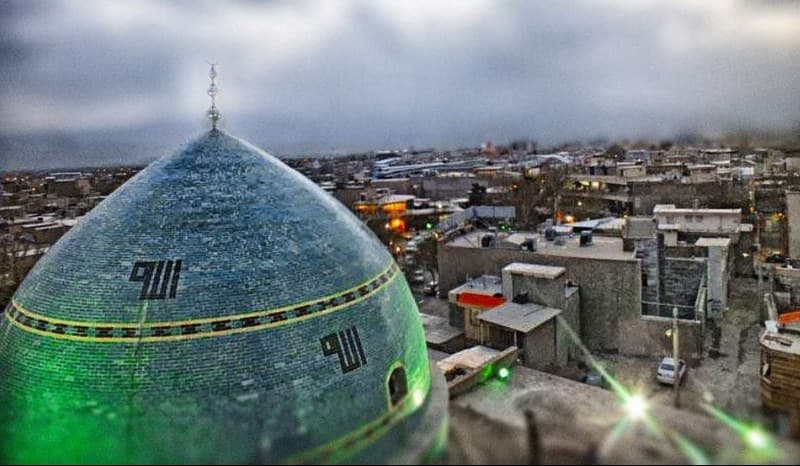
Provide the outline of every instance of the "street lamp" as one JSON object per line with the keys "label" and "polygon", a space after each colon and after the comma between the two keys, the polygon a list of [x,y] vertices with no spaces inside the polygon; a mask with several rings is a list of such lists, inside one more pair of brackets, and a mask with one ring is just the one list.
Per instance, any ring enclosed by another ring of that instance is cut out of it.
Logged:
{"label": "street lamp", "polygon": [[680,403],[679,390],[681,379],[681,367],[679,349],[679,338],[678,315],[678,308],[673,306],[673,317],[672,336],[673,350],[674,374],[674,384],[673,388],[674,392],[674,404],[676,408],[680,408]]}

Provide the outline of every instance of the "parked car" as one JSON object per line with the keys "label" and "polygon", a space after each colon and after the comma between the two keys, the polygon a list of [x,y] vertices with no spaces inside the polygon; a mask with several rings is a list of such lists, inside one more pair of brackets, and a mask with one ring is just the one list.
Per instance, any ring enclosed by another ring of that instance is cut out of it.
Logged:
{"label": "parked car", "polygon": [[436,296],[438,291],[438,282],[436,281],[431,281],[427,283],[423,289],[423,293],[428,296]]}
{"label": "parked car", "polygon": [[424,283],[425,279],[424,271],[422,270],[415,270],[412,276],[412,282],[415,283]]}
{"label": "parked car", "polygon": [[582,381],[587,384],[599,387],[603,387],[603,378],[601,373],[595,370],[589,370],[583,378]]}
{"label": "parked car", "polygon": [[779,252],[772,252],[767,256],[766,261],[768,263],[782,264],[786,262],[788,258],[783,254]]}
{"label": "parked car", "polygon": [[[675,373],[675,363],[673,358],[666,357],[661,360],[658,366],[656,377],[659,382],[663,384],[674,385],[676,376]],[[686,375],[687,367],[684,360],[680,360],[679,365],[680,380],[683,381]]]}
{"label": "parked car", "polygon": [[[613,374],[610,373],[609,367],[605,367],[602,372],[595,368],[590,368],[586,370],[585,374],[581,377],[580,381],[586,384],[605,389],[612,389],[609,381],[609,377],[613,378]],[[604,371],[606,375],[602,375]]]}

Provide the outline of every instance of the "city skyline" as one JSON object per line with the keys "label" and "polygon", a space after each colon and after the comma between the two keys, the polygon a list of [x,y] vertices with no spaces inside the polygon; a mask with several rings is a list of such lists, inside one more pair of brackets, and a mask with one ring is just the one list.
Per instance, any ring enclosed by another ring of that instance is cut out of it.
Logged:
{"label": "city skyline", "polygon": [[789,96],[800,84],[800,33],[794,26],[800,18],[798,3],[739,0],[735,2],[656,2],[580,1],[558,9],[539,3],[454,2],[234,2],[226,3],[86,2],[78,6],[64,2],[9,2],[2,7],[4,80],[0,88],[0,156],[8,167],[35,168],[38,163],[61,159],[57,166],[147,162],[175,148],[206,127],[206,60],[219,61],[223,125],[278,154],[361,150],[406,147],[461,147],[528,137],[546,144],[600,138],[668,138],[687,133],[710,135],[739,130],[789,131],[800,123],[800,108]]}

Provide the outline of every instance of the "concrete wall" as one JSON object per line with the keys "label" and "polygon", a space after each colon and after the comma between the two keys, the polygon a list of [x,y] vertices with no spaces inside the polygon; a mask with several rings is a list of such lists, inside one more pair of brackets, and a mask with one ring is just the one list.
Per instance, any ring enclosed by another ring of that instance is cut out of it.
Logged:
{"label": "concrete wall", "polygon": [[714,319],[721,319],[727,307],[728,287],[730,269],[729,268],[728,247],[714,246],[708,246],[708,275],[709,279],[707,284],[708,292],[708,317]]}
{"label": "concrete wall", "polygon": [[557,364],[562,365],[566,364],[569,360],[578,358],[581,354],[580,347],[565,327],[565,323],[570,326],[573,332],[577,335],[581,335],[580,316],[580,294],[578,290],[566,297],[566,304],[562,311],[561,318],[564,320],[557,320],[556,331],[556,336]]}
{"label": "concrete wall", "polygon": [[[652,239],[639,239],[631,240],[633,249],[636,251],[636,257],[642,261],[642,300],[651,303],[656,303],[660,302],[659,284],[659,269],[658,246],[658,241],[654,238]],[[656,314],[654,309],[652,313],[646,303],[643,307],[643,312]]]}
{"label": "concrete wall", "polygon": [[619,349],[619,324],[622,320],[639,318],[641,314],[641,272],[640,261],[636,259],[619,260],[554,256],[527,251],[459,247],[448,244],[439,247],[438,258],[441,290],[447,291],[465,282],[467,278],[488,274],[499,275],[503,267],[513,262],[519,262],[566,267],[567,271],[564,277],[578,284],[581,304],[580,334],[583,341],[590,349],[613,351]]}
{"label": "concrete wall", "polygon": [[468,198],[474,183],[484,187],[488,187],[489,183],[487,180],[473,177],[426,177],[422,179],[422,191],[425,197],[435,200],[447,200],[455,198]]}
{"label": "concrete wall", "polygon": [[545,371],[559,364],[556,348],[556,320],[550,320],[524,336],[523,352],[522,350],[524,366]]}
{"label": "concrete wall", "polygon": [[[672,339],[666,335],[666,331],[672,327],[672,318],[649,316],[643,316],[639,319],[627,320],[621,324],[620,352],[627,355],[636,356],[658,356],[663,357],[672,356]],[[679,320],[679,335],[680,357],[687,361],[700,359],[702,355],[702,325],[700,321]]]}
{"label": "concrete wall", "polygon": [[682,208],[674,210],[659,210],[656,216],[659,224],[672,224],[681,226],[681,231],[699,233],[724,234],[738,234],[741,221],[741,212],[721,213],[713,213],[700,209],[685,213]]}
{"label": "concrete wall", "polygon": [[[707,258],[674,258],[666,257],[661,263],[660,287],[661,303],[659,315],[671,317],[672,313],[672,306],[694,306],[698,291],[707,270]],[[679,308],[683,316],[694,312],[687,309]]]}
{"label": "concrete wall", "polygon": [[469,344],[476,344],[481,343],[481,330],[480,321],[477,320],[477,316],[486,310],[479,308],[463,307],[465,308],[461,308],[463,323],[463,328],[466,342]]}
{"label": "concrete wall", "polygon": [[773,273],[776,281],[788,292],[788,296],[787,303],[784,309],[795,309],[800,308],[800,269],[792,268],[779,267],[774,269]]}
{"label": "concrete wall", "polygon": [[547,307],[552,307],[558,309],[563,309],[565,303],[564,286],[564,279],[538,279],[522,275],[512,274],[505,270],[503,271],[504,289],[505,294],[506,283],[510,283],[510,289],[506,298],[509,302],[516,296],[527,293],[529,301]]}

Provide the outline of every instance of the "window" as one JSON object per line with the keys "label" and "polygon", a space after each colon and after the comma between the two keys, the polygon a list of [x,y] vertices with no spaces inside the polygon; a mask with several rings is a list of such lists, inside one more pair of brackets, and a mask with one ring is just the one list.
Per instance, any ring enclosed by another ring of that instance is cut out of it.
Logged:
{"label": "window", "polygon": [[405,368],[401,365],[394,368],[391,373],[387,381],[387,388],[389,397],[390,407],[395,407],[407,395],[408,391],[406,373]]}

